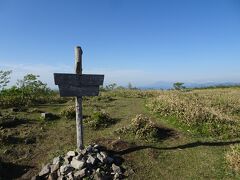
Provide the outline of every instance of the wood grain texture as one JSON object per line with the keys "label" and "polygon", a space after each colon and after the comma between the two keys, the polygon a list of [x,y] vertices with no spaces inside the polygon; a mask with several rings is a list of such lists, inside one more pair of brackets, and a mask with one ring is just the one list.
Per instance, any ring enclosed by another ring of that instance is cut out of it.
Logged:
{"label": "wood grain texture", "polygon": [[[70,90],[66,91],[66,88],[74,91],[70,94],[73,95],[74,93],[74,92],[78,94],[74,95],[76,96],[75,100],[76,108],[76,123],[77,141],[77,147],[78,149],[82,149],[84,148],[83,135],[83,126],[82,109],[82,98],[80,90],[76,90],[76,87],[72,87],[72,89],[70,85],[69,88],[68,88],[67,88],[68,86],[63,86],[63,90],[62,93],[65,92],[66,94]],[[75,49],[75,71],[77,75],[82,75],[82,52],[83,54],[81,47],[77,46]],[[58,87],[61,89],[61,86]],[[61,94],[61,90],[60,91],[60,96]]]}

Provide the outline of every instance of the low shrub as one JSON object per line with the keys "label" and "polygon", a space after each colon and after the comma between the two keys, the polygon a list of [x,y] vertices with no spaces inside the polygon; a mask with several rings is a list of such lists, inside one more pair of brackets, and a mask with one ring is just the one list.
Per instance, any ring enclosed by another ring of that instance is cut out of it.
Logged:
{"label": "low shrub", "polygon": [[0,89],[0,107],[3,108],[15,107],[30,106],[41,104],[50,103],[62,103],[66,102],[66,98],[62,98],[57,94],[60,94],[56,91],[54,91],[47,87],[47,84],[44,83],[38,79],[39,77],[38,75],[28,74],[21,80],[18,80],[16,85],[13,86],[9,88],[4,89]]}
{"label": "low shrub", "polygon": [[115,133],[120,135],[123,134],[128,134],[133,135],[138,139],[143,139],[149,141],[153,141],[158,139],[159,137],[159,129],[156,124],[152,122],[149,118],[150,117],[143,116],[141,113],[134,118],[132,119],[130,124],[129,125],[118,129],[114,131]]}
{"label": "low shrub", "polygon": [[97,130],[101,128],[105,128],[117,122],[116,121],[116,120],[111,118],[109,114],[102,110],[103,111],[97,111],[93,112],[91,116],[85,119],[84,122],[86,125],[87,126],[92,129]]}
{"label": "low shrub", "polygon": [[153,112],[158,114],[162,116],[171,116],[176,117],[179,122],[195,130],[199,133],[204,135],[217,137],[222,138],[239,137],[240,118],[236,110],[240,108],[240,100],[239,91],[229,91],[227,92],[219,90],[220,91],[215,90],[214,92],[206,90],[200,91],[185,92],[175,91],[168,91],[160,93],[158,97],[153,98],[149,99],[146,105]]}
{"label": "low shrub", "polygon": [[60,113],[60,117],[61,116],[67,119],[74,119],[76,117],[76,113],[75,106],[71,105],[71,106],[64,107]]}

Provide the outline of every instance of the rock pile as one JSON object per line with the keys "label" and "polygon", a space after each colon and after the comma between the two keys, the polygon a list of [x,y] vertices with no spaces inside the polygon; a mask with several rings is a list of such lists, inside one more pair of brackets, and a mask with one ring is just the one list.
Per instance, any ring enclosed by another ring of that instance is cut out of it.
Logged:
{"label": "rock pile", "polygon": [[87,178],[88,179],[102,180],[103,179],[112,179],[114,180],[123,179],[123,169],[120,165],[122,161],[119,157],[109,155],[104,149],[104,148],[96,144],[89,145],[89,146],[82,150],[76,151],[70,151],[63,157],[59,156],[54,158],[52,163],[50,163],[44,166],[37,176],[33,176],[32,180],[44,179],[51,180],[75,180]]}

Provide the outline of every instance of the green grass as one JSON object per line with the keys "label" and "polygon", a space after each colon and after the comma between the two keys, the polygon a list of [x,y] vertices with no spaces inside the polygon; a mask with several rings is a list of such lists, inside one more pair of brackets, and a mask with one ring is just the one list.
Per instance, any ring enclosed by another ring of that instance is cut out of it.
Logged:
{"label": "green grass", "polygon": [[[141,97],[139,93],[135,96],[131,95],[130,98],[128,93],[121,93],[121,97],[115,94],[111,99],[109,96],[105,97],[84,100],[83,113],[86,116],[91,116],[93,111],[98,110],[103,110],[107,112],[112,119],[117,119],[117,122],[99,130],[94,130],[86,126],[84,129],[84,142],[86,145],[92,142],[97,142],[121,154],[125,160],[124,164],[127,168],[130,175],[127,179],[225,179],[239,179],[240,177],[232,172],[228,167],[225,158],[225,154],[229,149],[229,145],[236,143],[236,139],[229,139],[222,141],[217,140],[212,137],[195,136],[193,132],[189,133],[186,128],[179,125],[177,117],[162,117],[157,114],[152,114],[145,106],[147,99],[146,93]],[[0,140],[0,159],[5,162],[11,162],[13,167],[16,165],[29,166],[34,166],[24,177],[30,177],[39,171],[42,165],[50,161],[54,157],[76,148],[76,133],[75,120],[71,120],[63,118],[52,121],[43,121],[39,119],[40,113],[35,112],[33,113],[22,112],[14,114],[18,117],[28,119],[28,123],[19,125],[11,128],[5,128],[0,130],[0,137],[12,136],[21,139],[34,136],[38,140],[33,144],[27,144],[15,142],[7,143]],[[175,135],[170,135],[158,141],[150,142],[135,138],[131,135],[122,137],[112,133],[117,129],[129,125],[130,121],[139,114],[142,114],[149,117],[155,123],[159,125],[163,132],[169,130],[173,131]],[[59,114],[65,106],[75,103],[72,101],[64,104],[41,105],[37,107],[39,110]],[[13,171],[11,176],[17,176],[18,172],[22,168],[18,168],[15,173]],[[151,97],[155,96],[158,93],[154,93]]]}

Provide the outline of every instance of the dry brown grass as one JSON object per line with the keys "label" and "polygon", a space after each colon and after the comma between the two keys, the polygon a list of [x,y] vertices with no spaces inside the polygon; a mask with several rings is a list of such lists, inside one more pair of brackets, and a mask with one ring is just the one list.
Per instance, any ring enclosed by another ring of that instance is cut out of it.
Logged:
{"label": "dry brown grass", "polygon": [[218,89],[196,90],[188,92],[176,91],[160,91],[158,98],[151,98],[147,103],[147,107],[152,111],[158,113],[162,116],[173,116],[177,118],[180,122],[190,127],[194,127],[196,129],[201,133],[221,137],[235,137],[239,136],[240,112],[240,88],[233,88],[231,89]]}
{"label": "dry brown grass", "polygon": [[234,172],[239,174],[240,172],[240,145],[233,145],[229,148],[231,149],[227,152],[225,157],[227,162],[229,166]]}
{"label": "dry brown grass", "polygon": [[123,134],[128,134],[133,135],[138,139],[144,139],[148,141],[156,140],[158,138],[158,134],[159,134],[157,125],[150,120],[150,118],[141,114],[139,114],[139,115],[132,119],[130,124],[119,129],[115,130],[115,133],[120,135]]}

